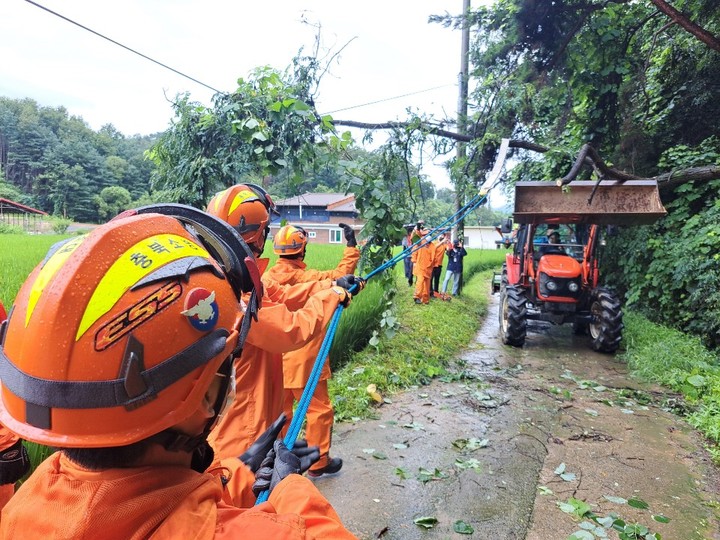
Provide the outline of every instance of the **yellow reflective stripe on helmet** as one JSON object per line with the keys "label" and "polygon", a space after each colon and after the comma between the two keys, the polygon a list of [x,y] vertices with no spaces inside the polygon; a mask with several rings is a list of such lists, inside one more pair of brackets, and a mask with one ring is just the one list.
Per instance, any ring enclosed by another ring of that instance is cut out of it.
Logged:
{"label": "yellow reflective stripe on helmet", "polygon": [[231,203],[230,208],[228,214],[232,214],[242,203],[252,200],[259,200],[258,196],[250,190],[242,190],[236,195]]}
{"label": "yellow reflective stripe on helmet", "polygon": [[83,242],[87,235],[83,235],[70,240],[63,245],[47,260],[34,281],[29,295],[26,313],[25,326],[27,327],[30,319],[38,300],[46,286],[52,278],[63,265],[72,252]]}
{"label": "yellow reflective stripe on helmet", "polygon": [[196,256],[210,258],[209,252],[194,242],[182,236],[171,234],[159,234],[147,238],[136,244],[121,255],[107,271],[96,288],[85,310],[76,335],[76,341],[103,315],[111,309],[124,293],[139,281],[165,264],[187,257]]}
{"label": "yellow reflective stripe on helmet", "polygon": [[216,194],[211,200],[209,206],[212,206],[212,210],[215,215],[217,215],[219,211],[221,202],[226,196],[230,188],[227,189]]}

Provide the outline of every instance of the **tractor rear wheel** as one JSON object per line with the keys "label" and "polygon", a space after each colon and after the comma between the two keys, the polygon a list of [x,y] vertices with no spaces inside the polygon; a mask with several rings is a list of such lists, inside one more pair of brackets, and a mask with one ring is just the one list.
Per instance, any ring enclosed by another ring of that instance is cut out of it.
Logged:
{"label": "tractor rear wheel", "polygon": [[590,309],[592,320],[588,327],[591,339],[591,346],[593,350],[606,353],[614,353],[619,347],[622,337],[622,332],[624,325],[622,321],[623,315],[620,302],[615,294],[605,288],[597,288],[591,292]]}
{"label": "tractor rear wheel", "polygon": [[527,329],[527,299],[522,289],[513,285],[506,285],[501,291],[499,314],[499,325],[501,338],[504,344],[517,347],[521,347],[525,344]]}

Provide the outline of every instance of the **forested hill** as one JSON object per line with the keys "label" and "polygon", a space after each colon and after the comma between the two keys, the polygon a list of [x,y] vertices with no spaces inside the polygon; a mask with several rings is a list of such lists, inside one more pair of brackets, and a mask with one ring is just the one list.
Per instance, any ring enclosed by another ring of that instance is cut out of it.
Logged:
{"label": "forested hill", "polygon": [[[85,222],[99,222],[111,217],[106,205],[119,199],[128,203],[135,200],[142,201],[149,189],[151,173],[155,165],[144,157],[144,152],[157,140],[157,135],[127,137],[110,125],[106,125],[96,133],[81,118],[69,115],[65,107],[44,107],[30,99],[16,100],[0,97],[0,197],[6,197],[53,214]],[[106,200],[98,200],[103,188],[115,187],[103,193]]]}
{"label": "forested hill", "polygon": [[[40,209],[54,215],[82,222],[101,223],[125,209],[155,202],[177,202],[183,199],[173,190],[152,190],[152,175],[157,165],[144,154],[157,142],[161,134],[125,136],[109,124],[97,131],[92,130],[81,117],[70,116],[64,107],[45,107],[30,99],[16,100],[0,97],[0,196]],[[318,170],[307,171],[301,183],[291,183],[281,174],[266,181],[266,186],[277,199],[308,192],[345,191],[347,180],[339,170],[328,167]],[[437,189],[426,179],[421,181],[421,194],[418,198],[418,213],[429,223],[440,223],[452,212],[454,192],[448,188]],[[499,222],[504,216],[503,212],[480,208],[473,219],[487,226]],[[221,189],[227,186],[220,182],[214,187]],[[359,153],[367,153],[360,149],[355,149]]]}

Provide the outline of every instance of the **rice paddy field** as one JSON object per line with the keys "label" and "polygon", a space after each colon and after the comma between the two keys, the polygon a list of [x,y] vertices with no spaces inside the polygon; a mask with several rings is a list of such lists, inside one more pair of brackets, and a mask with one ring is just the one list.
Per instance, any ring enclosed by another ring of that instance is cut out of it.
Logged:
{"label": "rice paddy field", "polygon": [[33,269],[44,257],[50,247],[57,242],[70,237],[66,235],[36,235],[14,234],[0,234],[0,300],[8,310],[22,284]]}

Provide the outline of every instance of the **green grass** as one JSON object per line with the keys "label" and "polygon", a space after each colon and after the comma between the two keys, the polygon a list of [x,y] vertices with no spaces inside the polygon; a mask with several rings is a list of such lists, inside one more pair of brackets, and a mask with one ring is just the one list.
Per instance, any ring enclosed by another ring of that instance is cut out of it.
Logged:
{"label": "green grass", "polygon": [[411,288],[405,282],[401,263],[396,266],[396,273],[399,291],[395,301],[396,313],[401,326],[392,338],[382,337],[377,347],[370,346],[353,355],[343,368],[335,372],[330,384],[337,421],[373,416],[372,399],[367,391],[368,385],[374,384],[379,392],[386,397],[397,391],[416,385],[428,384],[434,377],[446,376],[454,358],[474,337],[487,310],[490,275],[493,270],[498,270],[505,253],[493,250],[469,250],[464,275],[465,284],[462,294],[449,302],[434,300],[427,306],[416,305],[413,301]]}
{"label": "green grass", "polygon": [[36,235],[14,234],[0,234],[0,300],[8,310],[21,286],[29,274],[44,257],[50,247],[55,243],[69,237],[65,235]]}
{"label": "green grass", "polygon": [[698,337],[687,335],[679,331],[658,325],[633,312],[626,312],[624,319],[625,323],[624,342],[626,352],[620,357],[626,360],[633,374],[647,380],[661,384],[683,395],[686,405],[678,409],[687,416],[688,422],[704,434],[709,442],[708,448],[716,462],[720,464],[720,358],[718,354],[705,348]]}

